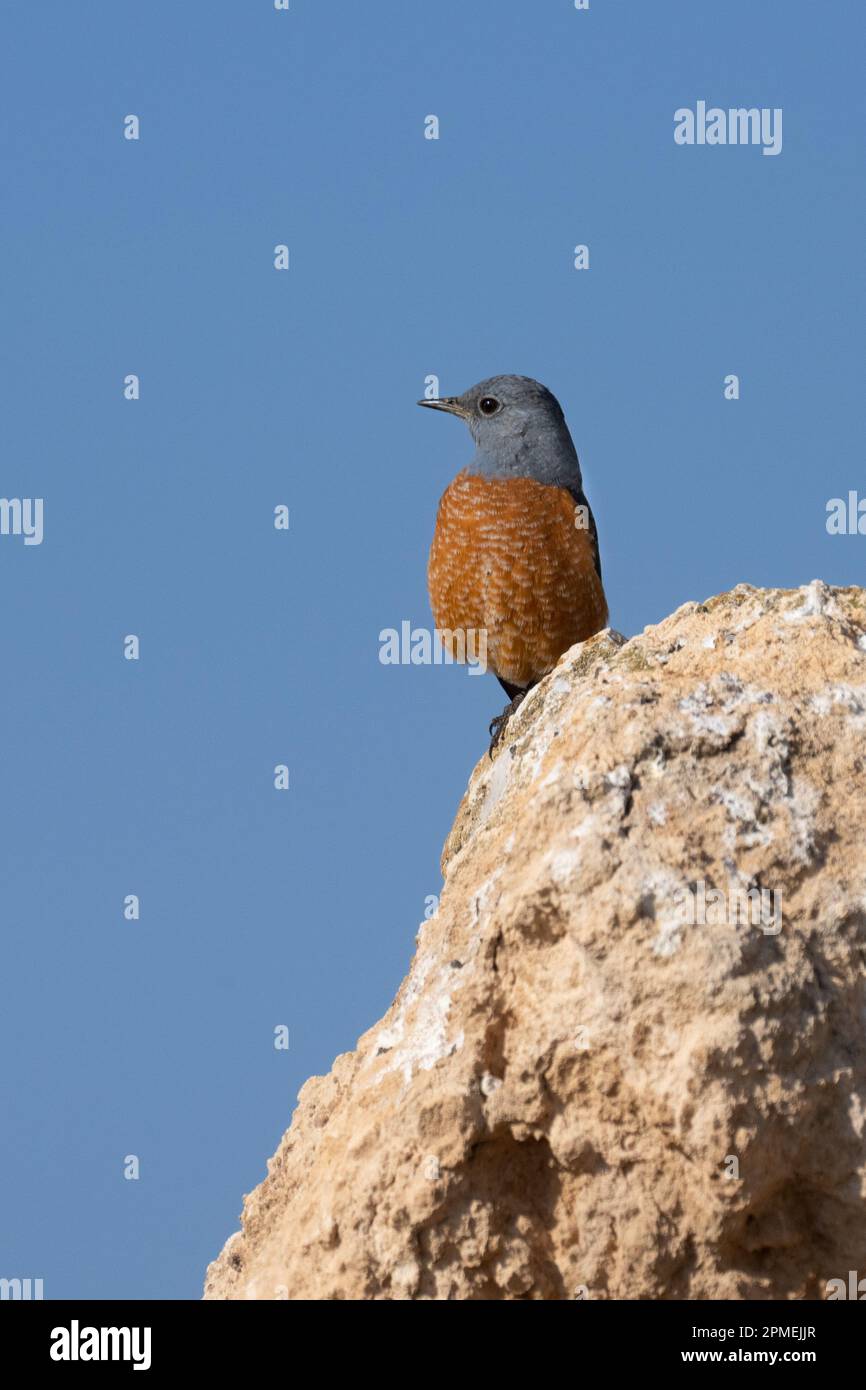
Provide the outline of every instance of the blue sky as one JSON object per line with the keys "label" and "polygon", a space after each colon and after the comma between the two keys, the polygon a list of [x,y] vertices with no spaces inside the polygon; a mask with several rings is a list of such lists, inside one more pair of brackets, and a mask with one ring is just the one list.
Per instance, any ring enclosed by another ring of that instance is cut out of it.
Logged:
{"label": "blue sky", "polygon": [[[681,605],[737,584],[862,583],[865,537],[826,534],[827,499],[866,487],[862,463],[864,229],[862,33],[858,6],[790,0],[594,0],[584,14],[568,0],[441,0],[435,5],[294,0],[285,14],[267,0],[93,0],[84,7],[51,0],[4,15],[0,59],[3,120],[3,497],[44,498],[44,543],[0,535],[4,629],[2,831],[3,908],[0,1276],[44,1278],[46,1297],[199,1297],[205,1265],[237,1226],[242,1193],[260,1182],[305,1078],[325,1071],[388,1006],[408,966],[427,895],[439,892],[438,853],[502,692],[456,668],[381,666],[379,631],[429,621],[424,572],[437,499],[472,450],[460,423],[415,408],[430,373],[448,395],[499,371],[535,375],[565,407],[598,523],[612,625],[630,635]],[[783,151],[674,145],[674,111],[698,103],[783,108]],[[575,244],[590,246],[590,270],[572,269]],[[127,633],[141,637],[140,661],[122,658]],[[141,400],[123,399],[126,374],[140,375]],[[275,764],[289,765],[290,791],[273,789]],[[291,507],[288,533],[271,524],[278,503]],[[123,918],[128,893],[140,895],[140,921]],[[272,267],[278,243],[290,246],[290,270]],[[276,1025],[290,1028],[289,1052],[273,1049]],[[141,120],[139,141],[122,138],[128,113]],[[123,1179],[125,1155],[139,1156],[140,1179]],[[740,400],[724,400],[727,374],[740,376]],[[439,141],[423,138],[429,114],[440,119]]]}

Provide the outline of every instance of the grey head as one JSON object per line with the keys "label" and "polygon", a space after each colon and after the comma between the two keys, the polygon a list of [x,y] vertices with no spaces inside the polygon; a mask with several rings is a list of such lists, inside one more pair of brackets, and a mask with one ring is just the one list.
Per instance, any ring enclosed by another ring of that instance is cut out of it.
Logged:
{"label": "grey head", "polygon": [[476,445],[476,452],[467,470],[490,478],[528,477],[540,482],[579,491],[581,487],[581,472],[575,448],[559,403],[547,388],[532,378],[515,375],[498,375],[476,384],[459,396],[419,401],[419,405],[448,412],[464,420]]}

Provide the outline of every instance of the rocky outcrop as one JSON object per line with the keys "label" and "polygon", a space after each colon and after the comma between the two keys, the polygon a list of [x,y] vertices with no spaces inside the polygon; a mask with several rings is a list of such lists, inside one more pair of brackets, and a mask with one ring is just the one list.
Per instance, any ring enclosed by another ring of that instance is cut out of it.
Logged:
{"label": "rocky outcrop", "polygon": [[310,1079],[263,1183],[244,1202],[243,1225],[208,1271],[206,1297],[232,1299],[701,1299],[824,1298],[829,1280],[866,1272],[866,990],[866,593],[815,583],[797,591],[736,590],[703,603],[690,603],[629,642],[609,630],[572,649],[522,704],[495,759],[480,758],[444,850],[440,908],[421,926],[412,967],[389,1012],[322,1078]]}

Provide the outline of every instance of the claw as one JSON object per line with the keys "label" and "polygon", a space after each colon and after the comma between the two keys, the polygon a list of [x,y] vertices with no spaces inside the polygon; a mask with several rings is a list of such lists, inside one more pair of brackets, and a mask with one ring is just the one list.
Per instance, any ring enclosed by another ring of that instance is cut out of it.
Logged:
{"label": "claw", "polygon": [[488,752],[488,756],[492,759],[495,751],[502,739],[509,721],[524,699],[527,692],[521,690],[511,701],[500,714],[493,719],[489,726],[490,742]]}

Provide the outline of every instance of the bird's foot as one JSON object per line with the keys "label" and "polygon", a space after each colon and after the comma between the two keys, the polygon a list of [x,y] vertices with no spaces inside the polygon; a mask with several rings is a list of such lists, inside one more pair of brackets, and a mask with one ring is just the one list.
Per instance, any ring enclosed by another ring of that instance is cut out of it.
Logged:
{"label": "bird's foot", "polygon": [[491,759],[503,737],[510,718],[516,711],[525,698],[527,691],[521,691],[513,698],[500,715],[496,716],[489,725],[490,742],[488,752]]}

